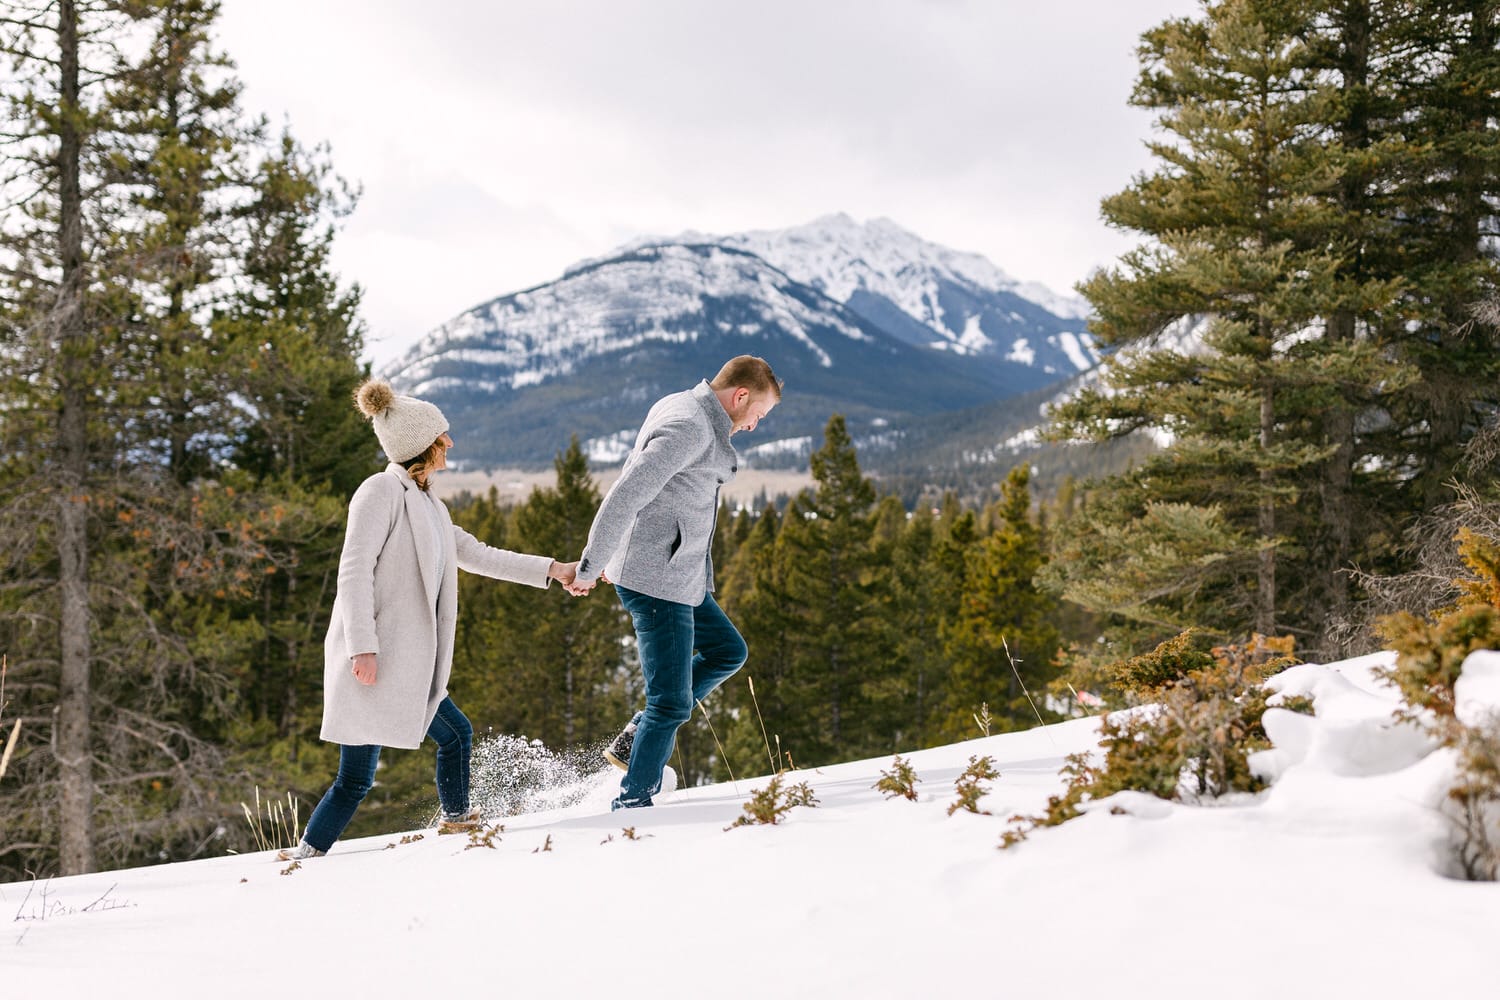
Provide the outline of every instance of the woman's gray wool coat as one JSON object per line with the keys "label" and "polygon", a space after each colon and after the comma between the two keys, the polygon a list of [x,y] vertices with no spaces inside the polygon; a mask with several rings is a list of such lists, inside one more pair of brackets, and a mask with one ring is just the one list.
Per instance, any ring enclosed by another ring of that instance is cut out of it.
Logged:
{"label": "woman's gray wool coat", "polygon": [[[493,548],[451,523],[445,504],[435,504],[441,520],[451,529],[442,533],[446,553],[442,578],[438,580],[427,499],[403,467],[395,463],[364,481],[351,499],[331,624],[325,643],[323,740],[340,744],[417,748],[446,693],[452,663],[457,605],[457,569],[545,589],[552,559]],[[352,656],[368,652],[378,653],[376,684],[364,686],[352,675]]]}

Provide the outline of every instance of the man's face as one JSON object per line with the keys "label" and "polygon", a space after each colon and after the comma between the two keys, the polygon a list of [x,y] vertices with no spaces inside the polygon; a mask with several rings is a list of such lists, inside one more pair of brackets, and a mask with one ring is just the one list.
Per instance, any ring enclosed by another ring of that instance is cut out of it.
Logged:
{"label": "man's face", "polygon": [[747,389],[738,389],[734,397],[734,404],[729,411],[733,424],[732,433],[740,431],[753,431],[761,420],[765,418],[776,405],[778,400],[769,391],[758,395],[752,393]]}

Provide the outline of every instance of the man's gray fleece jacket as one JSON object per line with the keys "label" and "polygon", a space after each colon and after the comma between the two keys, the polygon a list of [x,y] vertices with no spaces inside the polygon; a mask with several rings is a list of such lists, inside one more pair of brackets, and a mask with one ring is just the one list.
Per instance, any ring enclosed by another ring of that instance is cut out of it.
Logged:
{"label": "man's gray fleece jacket", "polygon": [[720,487],[735,478],[738,457],[730,442],[733,422],[706,380],[691,389],[664,397],[651,408],[618,480],[607,494],[595,518],[577,572],[577,580],[583,584],[603,575],[611,582],[652,597],[697,607],[714,587],[710,547],[715,526]]}

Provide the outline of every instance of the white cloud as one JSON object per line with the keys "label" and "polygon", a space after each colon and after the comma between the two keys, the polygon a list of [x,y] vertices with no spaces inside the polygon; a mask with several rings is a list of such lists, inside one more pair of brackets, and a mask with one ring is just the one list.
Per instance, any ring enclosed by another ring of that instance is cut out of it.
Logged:
{"label": "white cloud", "polygon": [[455,313],[480,301],[553,278],[577,258],[597,255],[640,233],[721,232],[795,225],[837,210],[862,218],[888,217],[927,239],[984,254],[1009,274],[1064,290],[1131,244],[1098,221],[1098,202],[1146,165],[1147,114],[1125,105],[1136,71],[1133,51],[1141,30],[1197,7],[1191,0],[1046,5],[990,0],[768,0],[752,6],[679,1],[561,0],[545,4],[499,4],[453,0],[422,7],[382,0],[356,6],[334,0],[224,0],[219,42],[240,67],[247,109],[287,118],[300,140],[331,143],[335,167],[365,190],[335,255],[343,275],[365,285],[373,355],[383,361]]}

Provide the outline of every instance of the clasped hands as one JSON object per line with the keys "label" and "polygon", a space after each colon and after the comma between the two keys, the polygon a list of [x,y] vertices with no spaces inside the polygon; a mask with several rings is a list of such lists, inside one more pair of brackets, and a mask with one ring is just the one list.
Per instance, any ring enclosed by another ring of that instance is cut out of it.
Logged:
{"label": "clasped hands", "polygon": [[554,560],[548,573],[549,578],[557,580],[569,594],[576,597],[585,596],[602,580],[608,582],[602,575],[596,579],[582,583],[576,581],[578,561],[567,563],[560,563]]}

